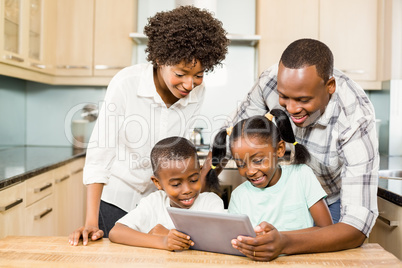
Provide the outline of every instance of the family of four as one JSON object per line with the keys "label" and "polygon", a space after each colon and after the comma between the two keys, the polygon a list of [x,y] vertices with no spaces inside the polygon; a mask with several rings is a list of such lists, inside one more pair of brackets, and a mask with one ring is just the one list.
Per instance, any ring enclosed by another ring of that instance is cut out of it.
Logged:
{"label": "family of four", "polygon": [[[87,186],[87,212],[85,226],[78,228],[69,237],[70,245],[77,245],[81,237],[86,246],[88,241],[107,237],[114,242],[130,245],[171,250],[187,249],[194,244],[190,237],[176,230],[166,210],[168,206],[186,209],[224,212],[223,202],[219,196],[220,186],[218,176],[228,158],[235,160],[239,173],[247,180],[233,191],[227,212],[247,214],[255,227],[256,237],[239,236],[231,241],[233,247],[253,260],[269,261],[281,254],[291,254],[334,251],[360,246],[369,235],[378,215],[377,192],[379,158],[373,106],[361,87],[333,66],[334,60],[330,49],[320,41],[312,39],[297,39],[285,49],[278,63],[262,73],[239,107],[233,113],[232,120],[214,135],[210,153],[201,168],[196,149],[186,138],[192,118],[198,114],[204,98],[203,74],[212,71],[225,59],[229,42],[222,24],[207,11],[190,6],[182,6],[169,11],[160,12],[149,19],[144,31],[149,40],[146,50],[148,63],[135,65],[122,70],[111,81],[106,92],[105,101],[91,137],[84,170],[84,182]],[[291,164],[280,166],[279,161],[288,147],[291,151]]]}

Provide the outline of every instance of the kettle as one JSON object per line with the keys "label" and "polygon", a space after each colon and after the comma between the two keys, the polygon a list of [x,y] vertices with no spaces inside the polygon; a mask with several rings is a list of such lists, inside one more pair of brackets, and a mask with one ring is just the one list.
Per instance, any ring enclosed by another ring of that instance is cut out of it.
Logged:
{"label": "kettle", "polygon": [[203,145],[203,138],[201,132],[202,132],[202,128],[194,128],[190,136],[190,141],[195,145]]}

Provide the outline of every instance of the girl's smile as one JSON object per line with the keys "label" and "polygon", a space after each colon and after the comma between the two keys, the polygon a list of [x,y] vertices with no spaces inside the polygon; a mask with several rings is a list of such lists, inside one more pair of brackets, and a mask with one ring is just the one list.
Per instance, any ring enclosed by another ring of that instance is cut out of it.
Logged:
{"label": "girl's smile", "polygon": [[231,147],[232,154],[238,168],[239,173],[257,188],[264,188],[270,186],[275,185],[281,176],[281,169],[278,169],[278,158],[283,156],[285,149],[285,143],[282,141],[279,142],[276,149],[268,142],[259,137],[246,138],[248,139],[240,138],[234,141]]}

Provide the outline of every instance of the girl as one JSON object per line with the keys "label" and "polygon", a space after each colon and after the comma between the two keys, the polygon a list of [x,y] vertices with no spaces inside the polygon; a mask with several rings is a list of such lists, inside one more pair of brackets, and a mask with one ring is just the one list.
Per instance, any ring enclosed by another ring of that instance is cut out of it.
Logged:
{"label": "girl", "polygon": [[[314,226],[321,227],[332,224],[332,220],[327,206],[324,200],[326,194],[311,169],[305,163],[309,161],[310,155],[304,146],[296,142],[288,116],[282,110],[274,109],[265,116],[256,116],[240,121],[231,129],[220,131],[215,138],[212,153],[212,160],[213,168],[219,164],[226,154],[226,138],[229,134],[229,144],[233,159],[236,163],[239,171],[247,180],[233,191],[229,205],[229,213],[244,214],[248,215],[253,225],[256,226],[265,221],[273,225],[280,231],[288,231],[309,228]],[[278,159],[284,155],[286,147],[285,141],[291,143],[295,146],[295,154],[291,165],[278,165]],[[275,123],[271,121],[275,118]]]}
{"label": "girl", "polygon": [[105,99],[87,149],[83,180],[87,187],[87,212],[85,225],[75,230],[69,237],[70,245],[78,245],[79,239],[83,237],[83,245],[87,245],[89,239],[96,240],[107,236],[117,220],[136,207],[140,200],[156,190],[155,185],[148,179],[152,174],[149,154],[156,142],[170,136],[186,136],[189,132],[194,116],[198,115],[205,93],[203,78],[205,72],[213,71],[215,66],[219,66],[225,58],[229,41],[226,36],[227,32],[222,28],[222,22],[213,17],[211,13],[192,6],[182,6],[172,10],[160,12],[149,19],[143,33],[149,38],[146,50],[148,63],[131,66],[120,71],[112,80],[107,89]]}

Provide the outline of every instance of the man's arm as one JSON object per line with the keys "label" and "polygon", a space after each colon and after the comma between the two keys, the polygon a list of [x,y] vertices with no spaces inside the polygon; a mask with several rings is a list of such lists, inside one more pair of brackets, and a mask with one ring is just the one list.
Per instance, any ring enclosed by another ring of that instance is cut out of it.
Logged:
{"label": "man's arm", "polygon": [[354,227],[343,223],[339,223],[320,228],[311,228],[307,229],[303,233],[301,229],[295,232],[280,232],[273,226],[265,222],[254,228],[257,234],[256,238],[240,236],[232,241],[232,245],[245,255],[252,259],[259,261],[268,261],[274,259],[281,254],[291,254],[312,253],[336,251],[358,247],[365,241],[365,235]]}

